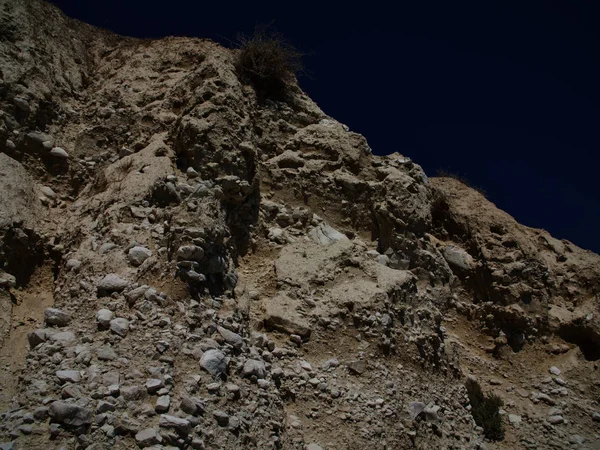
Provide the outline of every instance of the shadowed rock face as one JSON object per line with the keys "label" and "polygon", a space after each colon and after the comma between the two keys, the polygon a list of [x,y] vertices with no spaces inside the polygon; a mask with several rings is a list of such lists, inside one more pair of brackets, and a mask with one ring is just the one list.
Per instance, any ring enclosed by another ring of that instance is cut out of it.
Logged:
{"label": "shadowed rock face", "polygon": [[[451,178],[428,178],[418,164],[401,155],[373,156],[365,139],[325,114],[292,82],[285,101],[261,98],[235,74],[236,53],[207,40],[171,37],[159,40],[140,40],[113,35],[64,17],[57,9],[41,1],[5,1],[0,16],[0,112],[0,267],[1,331],[17,346],[0,353],[24,361],[24,373],[11,372],[11,365],[0,364],[0,376],[20,380],[7,394],[0,426],[0,442],[16,440],[24,449],[76,444],[83,448],[162,445],[183,448],[479,448],[484,435],[474,422],[463,383],[467,374],[502,397],[509,416],[503,448],[570,446],[572,441],[600,445],[592,429],[597,391],[594,361],[600,356],[598,308],[600,257],[519,224],[475,191]],[[53,293],[55,306],[43,313],[11,327],[11,305],[22,297]],[[36,268],[50,263],[54,280],[43,281]],[[547,416],[546,402],[562,408]]]}
{"label": "shadowed rock face", "polygon": [[44,215],[41,204],[36,193],[34,181],[27,171],[21,164],[4,153],[0,153],[0,216],[0,268],[13,275],[19,284],[27,284],[32,273],[36,266],[40,264],[44,257],[38,241],[39,222]]}
{"label": "shadowed rock face", "polygon": [[[600,292],[600,258],[596,254],[579,248],[567,241],[555,239],[543,230],[532,229],[519,224],[505,212],[499,210],[479,193],[456,180],[448,178],[437,178],[432,181],[434,187],[443,194],[444,202],[436,221],[444,238],[457,242],[475,256],[470,268],[460,267],[456,274],[473,290],[478,300],[496,309],[493,326],[511,336],[531,333],[534,328],[542,333],[549,332],[558,334],[569,342],[580,346],[585,357],[594,360],[600,358],[600,323],[596,314]],[[456,254],[449,259],[447,249],[444,254],[451,266]]]}

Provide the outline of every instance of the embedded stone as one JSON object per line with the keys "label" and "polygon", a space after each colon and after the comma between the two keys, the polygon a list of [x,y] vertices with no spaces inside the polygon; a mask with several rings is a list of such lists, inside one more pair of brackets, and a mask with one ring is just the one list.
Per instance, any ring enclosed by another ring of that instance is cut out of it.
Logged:
{"label": "embedded stone", "polygon": [[110,327],[110,322],[113,320],[114,316],[113,312],[107,309],[100,309],[96,314],[96,321],[102,328],[106,329]]}
{"label": "embedded stone", "polygon": [[176,429],[179,433],[184,434],[188,434],[190,429],[190,423],[188,420],[169,415],[161,414],[159,421],[159,425],[160,427]]}
{"label": "embedded stone", "polygon": [[135,246],[129,250],[128,255],[129,262],[134,266],[139,266],[147,259],[152,256],[152,252],[148,248],[141,246]]}
{"label": "embedded stone", "polygon": [[68,159],[69,155],[68,154],[63,148],[59,147],[55,147],[50,151],[50,155],[55,157],[59,159]]}
{"label": "embedded stone", "polygon": [[49,325],[55,325],[61,327],[68,325],[71,319],[69,314],[59,309],[55,308],[47,308],[44,312],[44,316],[45,322]]}
{"label": "embedded stone", "polygon": [[110,321],[110,330],[114,333],[122,337],[126,336],[129,330],[129,321],[124,318],[116,318]]}
{"label": "embedded stone", "polygon": [[142,448],[151,446],[161,444],[163,440],[157,429],[152,428],[146,428],[146,429],[139,431],[135,436],[136,441]]}
{"label": "embedded stone", "polygon": [[119,292],[124,290],[128,286],[129,282],[123,279],[115,274],[108,274],[99,281],[97,285],[97,289],[100,294],[109,294],[113,292]]}
{"label": "embedded stone", "polygon": [[82,380],[81,379],[81,375],[79,371],[73,370],[60,370],[56,372],[57,379],[58,378],[62,383],[67,382],[77,383]]}
{"label": "embedded stone", "polygon": [[212,349],[205,352],[203,354],[200,361],[200,366],[210,373],[212,375],[216,377],[226,372],[228,364],[227,360],[225,356],[221,351],[216,349]]}
{"label": "embedded stone", "polygon": [[49,415],[53,421],[76,427],[92,424],[92,414],[90,410],[76,404],[62,401],[54,401],[49,408]]}
{"label": "embedded stone", "polygon": [[266,370],[264,362],[256,360],[250,359],[245,362],[242,371],[244,377],[256,376],[259,379],[266,377]]}

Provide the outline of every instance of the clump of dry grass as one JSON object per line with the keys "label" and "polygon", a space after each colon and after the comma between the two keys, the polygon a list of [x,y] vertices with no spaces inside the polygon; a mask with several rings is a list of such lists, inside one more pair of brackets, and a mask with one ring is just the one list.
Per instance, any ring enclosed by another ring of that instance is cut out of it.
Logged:
{"label": "clump of dry grass", "polygon": [[236,61],[236,69],[242,81],[253,85],[259,97],[278,99],[284,98],[288,85],[294,81],[295,76],[303,70],[302,54],[280,34],[263,25],[256,27],[253,36],[239,35],[236,43],[239,50]]}

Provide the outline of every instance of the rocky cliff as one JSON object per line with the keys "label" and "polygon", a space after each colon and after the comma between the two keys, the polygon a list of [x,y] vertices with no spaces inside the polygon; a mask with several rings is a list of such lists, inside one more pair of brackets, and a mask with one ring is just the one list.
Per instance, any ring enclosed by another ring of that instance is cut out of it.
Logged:
{"label": "rocky cliff", "polygon": [[[226,448],[339,449],[370,448],[599,448],[598,361],[600,357],[600,257],[541,231],[524,227],[472,189],[452,178],[428,178],[418,164],[397,153],[382,157],[372,155],[366,140],[324,113],[294,84],[286,101],[259,100],[252,86],[241,82],[235,70],[236,52],[204,39],[178,38],[143,40],[117,36],[67,18],[53,6],[39,1],[1,0],[0,5],[0,375],[0,448]],[[504,441],[491,442],[475,423],[464,385],[467,378],[477,379],[486,393],[496,393],[503,401]]]}

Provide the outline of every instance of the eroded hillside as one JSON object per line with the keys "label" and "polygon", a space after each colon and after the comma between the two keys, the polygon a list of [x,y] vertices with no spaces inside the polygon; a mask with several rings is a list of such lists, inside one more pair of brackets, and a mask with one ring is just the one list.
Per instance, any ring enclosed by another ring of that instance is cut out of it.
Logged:
{"label": "eroded hillside", "polygon": [[[600,419],[598,363],[600,356],[600,256],[519,224],[472,189],[451,178],[428,178],[418,164],[399,154],[373,156],[366,140],[324,113],[294,84],[285,101],[259,100],[252,86],[240,82],[235,69],[236,52],[207,40],[173,37],[157,40],[126,39],[67,18],[53,6],[37,1],[1,0],[0,11],[0,364],[0,448],[280,448],[284,449],[511,448],[598,448]],[[503,399],[504,441],[491,442],[474,422],[464,384],[468,376]]]}

